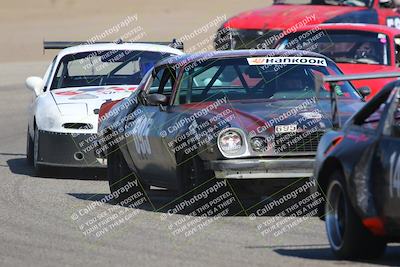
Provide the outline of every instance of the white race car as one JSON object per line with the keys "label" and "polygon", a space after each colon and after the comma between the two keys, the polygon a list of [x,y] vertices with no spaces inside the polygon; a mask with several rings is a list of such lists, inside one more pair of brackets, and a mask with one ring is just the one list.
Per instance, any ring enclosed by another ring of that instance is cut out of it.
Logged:
{"label": "white race car", "polygon": [[96,159],[94,151],[94,143],[98,126],[98,112],[101,105],[105,102],[124,98],[128,96],[135,90],[145,74],[158,61],[170,56],[183,54],[182,45],[174,41],[171,45],[151,43],[107,43],[85,44],[74,42],[44,42],[44,49],[62,49],[54,59],[48,68],[43,79],[39,77],[29,77],[26,81],[26,85],[35,94],[29,109],[29,118],[27,134],[27,160],[35,169],[37,176],[49,166],[68,167],[105,167]]}

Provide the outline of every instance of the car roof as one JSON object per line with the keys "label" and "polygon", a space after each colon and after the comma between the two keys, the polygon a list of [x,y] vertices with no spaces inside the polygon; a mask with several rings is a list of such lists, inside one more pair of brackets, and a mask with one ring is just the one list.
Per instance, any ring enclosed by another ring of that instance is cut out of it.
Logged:
{"label": "car roof", "polygon": [[186,54],[170,57],[166,59],[159,61],[156,65],[156,67],[167,64],[174,65],[179,65],[183,66],[197,61],[202,61],[210,59],[234,58],[257,57],[269,57],[273,56],[278,57],[316,57],[323,58],[330,62],[334,63],[331,59],[321,54],[313,52],[308,51],[294,50],[286,50],[264,49],[254,49],[250,50],[238,50],[218,51],[202,52],[200,53]]}
{"label": "car roof", "polygon": [[87,44],[75,46],[63,49],[58,54],[59,57],[63,57],[66,55],[74,54],[84,52],[104,51],[111,50],[134,50],[141,51],[158,52],[169,53],[179,55],[185,54],[180,50],[176,49],[166,45],[155,44],[143,43],[123,43],[119,44],[115,43],[103,43],[101,44]]}
{"label": "car roof", "polygon": [[297,32],[303,31],[307,31],[315,29],[316,29],[317,26],[320,30],[354,30],[370,32],[382,33],[393,36],[394,35],[399,35],[400,33],[400,29],[385,26],[385,25],[370,24],[356,23],[327,23],[325,24],[313,25],[309,25],[297,28]]}

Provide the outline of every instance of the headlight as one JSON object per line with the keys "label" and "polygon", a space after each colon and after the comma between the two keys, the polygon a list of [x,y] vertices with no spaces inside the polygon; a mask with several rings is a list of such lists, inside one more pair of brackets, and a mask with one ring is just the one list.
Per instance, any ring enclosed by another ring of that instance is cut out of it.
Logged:
{"label": "headlight", "polygon": [[256,152],[265,152],[267,149],[267,140],[265,138],[261,137],[253,137],[250,141],[250,142],[252,149]]}
{"label": "headlight", "polygon": [[220,135],[219,142],[220,149],[224,152],[228,154],[234,154],[240,151],[243,146],[243,141],[241,135],[237,132],[233,130],[229,130]]}

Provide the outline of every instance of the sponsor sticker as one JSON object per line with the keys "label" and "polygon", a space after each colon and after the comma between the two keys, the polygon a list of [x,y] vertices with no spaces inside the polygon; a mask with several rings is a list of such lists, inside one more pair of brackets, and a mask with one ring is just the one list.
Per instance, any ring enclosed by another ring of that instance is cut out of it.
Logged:
{"label": "sponsor sticker", "polygon": [[94,88],[83,88],[75,90],[65,91],[59,92],[55,92],[55,94],[62,96],[73,96],[86,93],[86,92],[90,92],[98,94],[105,94],[105,95],[118,93],[123,92],[129,92],[134,91],[138,88],[136,87],[125,88],[119,87],[110,87],[106,88],[102,87]]}
{"label": "sponsor sticker", "polygon": [[297,126],[296,124],[293,124],[289,125],[279,125],[275,126],[275,132],[276,134],[283,133],[288,133],[297,132]]}
{"label": "sponsor sticker", "polygon": [[321,114],[317,112],[303,112],[305,113],[300,113],[300,115],[306,119],[322,119],[322,114]]}
{"label": "sponsor sticker", "polygon": [[324,58],[308,57],[253,57],[251,58],[247,58],[248,64],[251,65],[277,65],[281,64],[290,65],[306,65],[323,66],[327,67],[327,63]]}

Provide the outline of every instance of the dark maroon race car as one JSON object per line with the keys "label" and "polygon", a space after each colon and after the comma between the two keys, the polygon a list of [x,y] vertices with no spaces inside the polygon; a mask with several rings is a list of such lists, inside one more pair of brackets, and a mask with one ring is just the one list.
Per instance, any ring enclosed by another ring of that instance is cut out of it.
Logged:
{"label": "dark maroon race car", "polygon": [[[387,85],[360,110],[356,113],[340,128],[340,118],[333,116],[334,129],[323,136],[318,147],[314,174],[319,186],[320,191],[326,196],[325,208],[320,207],[320,216],[325,219],[329,242],[334,253],[339,258],[344,259],[375,258],[381,256],[384,252],[388,242],[400,242],[400,83],[396,81]],[[356,79],[388,78],[399,77],[400,73],[380,73],[382,74],[357,75],[338,77],[325,77],[325,81],[330,82],[332,87],[341,82]],[[332,103],[337,103],[338,99],[334,96]],[[334,110],[341,110],[334,104]]]}
{"label": "dark maroon race car", "polygon": [[215,46],[217,50],[239,49],[248,49],[252,48],[261,49],[271,48],[277,40],[285,36],[290,33],[296,32],[298,28],[308,25],[314,25],[324,23],[358,23],[386,25],[390,27],[400,28],[400,14],[396,8],[393,0],[305,0],[301,1],[291,0],[275,0],[273,5],[264,8],[241,13],[231,18],[224,23],[218,31],[215,41]]}
{"label": "dark maroon race car", "polygon": [[[274,191],[298,179],[311,176],[317,147],[320,137],[331,127],[329,89],[323,85],[316,83],[318,77],[330,74],[342,74],[334,62],[324,56],[312,52],[267,50],[244,51],[223,51],[173,57],[158,63],[147,75],[134,93],[126,99],[114,105],[101,119],[99,130],[99,147],[97,151],[99,157],[107,158],[111,192],[117,192],[138,177],[143,187],[151,185],[186,192],[212,178],[222,181],[226,178],[233,183],[240,183],[255,195]],[[364,104],[363,98],[350,83],[344,82],[335,87],[334,92],[341,100],[341,119],[347,119]],[[321,94],[316,97],[317,85]],[[104,105],[108,110],[113,103]]]}

